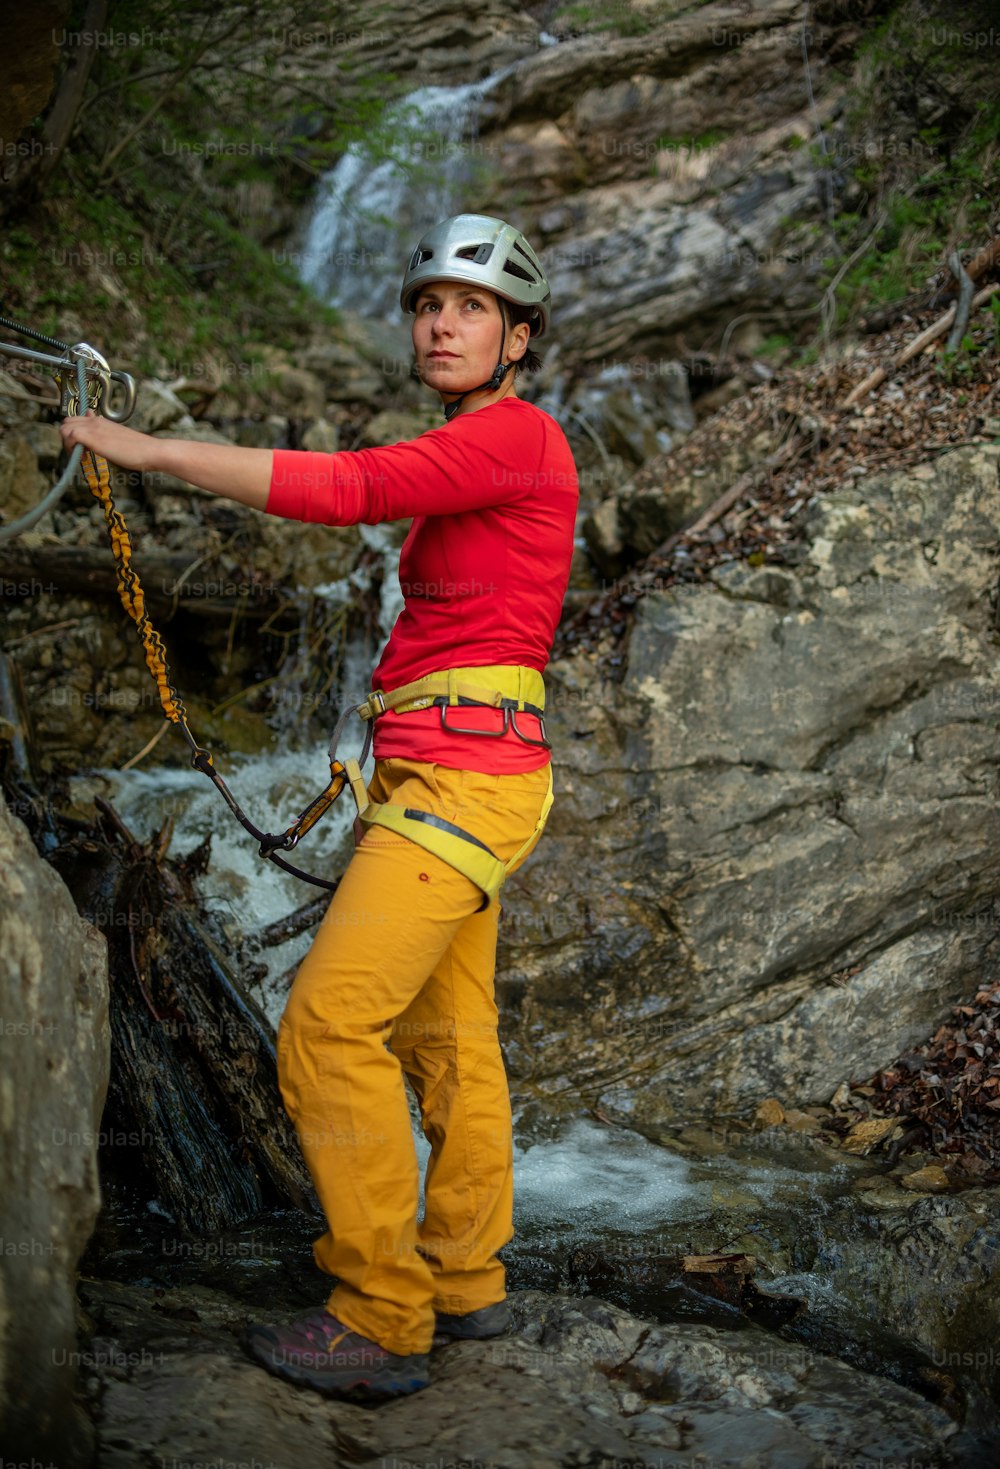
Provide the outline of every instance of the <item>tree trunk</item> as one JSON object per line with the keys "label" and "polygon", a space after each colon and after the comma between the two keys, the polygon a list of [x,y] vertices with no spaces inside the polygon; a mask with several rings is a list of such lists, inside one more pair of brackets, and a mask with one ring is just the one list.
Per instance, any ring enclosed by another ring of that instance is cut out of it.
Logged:
{"label": "tree trunk", "polygon": [[319,1213],[308,1174],[278,1090],[273,1028],[240,984],[230,961],[213,939],[188,889],[183,868],[163,859],[167,831],[143,848],[104,802],[98,802],[102,817],[96,830],[63,843],[49,858],[72,892],[82,915],[106,934],[111,982],[112,1069],[108,1103],[102,1124],[103,1144],[119,1158],[126,1148],[147,1173],[158,1200],[182,1228],[202,1235],[218,1233],[274,1203]]}
{"label": "tree trunk", "polygon": [[[38,196],[55,169],[68,143],[83,100],[92,65],[99,48],[92,44],[78,44],[69,49],[68,58],[40,135],[24,145],[28,151],[15,154],[10,168],[3,171],[3,188],[0,192],[0,211],[4,214]],[[81,27],[81,34],[92,34],[103,29],[107,16],[108,0],[89,0]],[[50,20],[52,10],[65,19],[68,6],[44,7],[32,17],[36,31],[45,23],[45,35],[53,38],[57,33]],[[20,122],[18,131],[23,131],[31,115]],[[42,109],[36,106],[35,113]]]}

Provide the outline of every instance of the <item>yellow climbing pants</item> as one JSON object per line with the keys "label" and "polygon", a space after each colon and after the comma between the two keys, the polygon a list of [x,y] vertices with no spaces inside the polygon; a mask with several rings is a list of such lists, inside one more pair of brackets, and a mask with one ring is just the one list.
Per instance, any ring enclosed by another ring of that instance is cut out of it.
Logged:
{"label": "yellow climbing pants", "polygon": [[[327,1220],[328,1230],[313,1246],[318,1266],[338,1279],[326,1307],[347,1326],[397,1354],[423,1353],[430,1347],[435,1311],[461,1314],[504,1299],[506,1278],[496,1252],[512,1238],[512,1132],[507,1080],[498,1040],[494,977],[499,900],[482,909],[483,893],[470,879],[392,829],[369,827],[349,864],[292,987],[278,1035],[279,1081]],[[401,759],[378,761],[368,798],[432,812],[480,837],[502,861],[512,858],[536,826],[549,786],[548,767],[517,775],[491,775]],[[418,1219],[418,1169],[403,1076],[412,1084],[431,1151],[426,1171],[424,1218]]]}

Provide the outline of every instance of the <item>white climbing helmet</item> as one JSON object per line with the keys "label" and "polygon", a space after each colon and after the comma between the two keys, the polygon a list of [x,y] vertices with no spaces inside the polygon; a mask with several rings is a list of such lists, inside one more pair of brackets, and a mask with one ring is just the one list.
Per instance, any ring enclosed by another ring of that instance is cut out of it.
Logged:
{"label": "white climbing helmet", "polygon": [[530,335],[540,337],[548,327],[551,297],[549,286],[537,255],[519,230],[501,220],[484,215],[462,214],[445,219],[427,232],[411,255],[401,288],[400,305],[405,312],[414,312],[416,297],[421,287],[435,281],[468,282],[482,287],[511,302],[530,309]]}

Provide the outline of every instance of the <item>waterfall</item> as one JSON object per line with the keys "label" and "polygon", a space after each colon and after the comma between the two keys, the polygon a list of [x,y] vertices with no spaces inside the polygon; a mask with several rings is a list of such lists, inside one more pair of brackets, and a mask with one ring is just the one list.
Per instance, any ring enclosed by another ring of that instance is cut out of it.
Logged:
{"label": "waterfall", "polygon": [[323,176],[306,230],[298,267],[301,279],[327,301],[365,315],[398,316],[397,290],[405,257],[423,228],[463,208],[463,195],[486,166],[485,152],[477,142],[479,110],[483,98],[510,70],[506,68],[481,81],[457,87],[426,86],[411,93],[387,110],[377,133],[388,141],[389,156],[373,160],[371,145],[353,142],[333,169]]}

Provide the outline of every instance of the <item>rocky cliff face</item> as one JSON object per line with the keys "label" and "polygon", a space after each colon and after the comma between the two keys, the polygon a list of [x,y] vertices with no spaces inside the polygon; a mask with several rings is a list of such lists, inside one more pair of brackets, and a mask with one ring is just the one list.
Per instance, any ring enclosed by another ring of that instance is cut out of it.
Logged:
{"label": "rocky cliff face", "polygon": [[[453,207],[513,215],[540,248],[552,283],[560,364],[589,372],[611,360],[684,356],[718,340],[734,317],[739,340],[759,339],[761,319],[785,324],[812,306],[823,258],[836,248],[829,230],[832,199],[845,185],[835,141],[851,57],[864,31],[844,4],[763,0],[752,5],[619,5],[603,30],[601,14],[580,33],[564,17],[544,21],[485,0],[456,15],[445,6],[429,7],[420,83],[459,85],[492,73],[493,84],[479,102],[477,136],[465,148],[466,181],[459,184],[458,147],[421,132],[415,140],[416,160],[457,182]],[[387,36],[380,58],[402,80],[409,75],[398,54],[399,13],[383,8],[354,44],[358,57],[372,58],[374,31]],[[323,58],[315,54],[296,63],[322,74]],[[353,196],[352,208],[365,211],[364,191]]]}
{"label": "rocky cliff face", "polygon": [[97,1172],[97,1147],[109,1069],[107,962],[104,939],[80,918],[62,880],[39,858],[23,825],[0,802],[0,1037],[4,1058],[0,1089],[0,1404],[4,1447],[12,1458],[57,1462],[61,1469],[90,1465],[94,1435],[89,1419],[73,1402],[82,1361],[77,1348],[75,1282],[76,1263],[93,1229],[100,1202]]}
{"label": "rocky cliff face", "polygon": [[842,1080],[866,1076],[920,1040],[995,962],[996,769],[1000,757],[994,612],[1000,452],[985,446],[958,451],[909,473],[873,475],[818,502],[811,517],[805,559],[797,568],[730,566],[708,585],[671,587],[643,598],[629,637],[623,682],[607,683],[584,653],[554,665],[552,685],[557,801],[543,848],[544,885],[536,886],[531,863],[512,883],[504,996],[520,1023],[511,1057],[520,1080],[553,1095],[565,1089],[638,1120],[743,1109],[773,1090],[825,1103]]}

